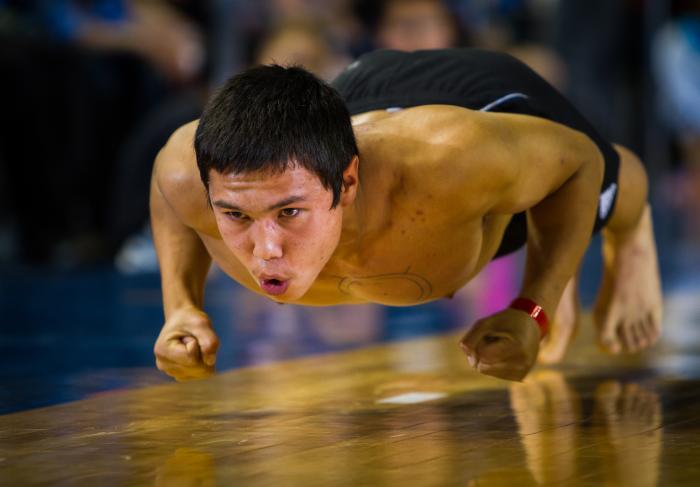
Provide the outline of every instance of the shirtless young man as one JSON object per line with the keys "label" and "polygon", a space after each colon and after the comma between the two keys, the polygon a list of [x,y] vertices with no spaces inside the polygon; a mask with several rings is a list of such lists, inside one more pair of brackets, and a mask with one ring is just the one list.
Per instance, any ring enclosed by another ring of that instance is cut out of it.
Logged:
{"label": "shirtless young man", "polygon": [[595,312],[600,346],[611,353],[634,352],[654,344],[660,333],[662,300],[644,168],[631,151],[606,143],[561,95],[523,64],[506,55],[465,49],[408,53],[378,50],[353,63],[333,84],[340,94],[301,69],[270,66],[253,68],[231,79],[208,105],[201,119],[178,129],[156,159],[152,184],[152,225],[161,268],[166,321],[154,347],[159,369],[180,380],[200,378],[213,373],[218,341],[207,315],[202,311],[205,278],[212,260],[242,285],[277,302],[316,305],[373,302],[404,307],[452,295],[494,258],[527,244],[527,261],[520,297],[525,299],[525,311],[511,307],[474,323],[460,343],[471,364],[484,374],[520,381],[537,360],[542,332],[528,311],[539,304],[553,324],[541,350],[545,360],[555,361],[562,357],[577,321],[574,275],[593,231],[603,230],[604,278]]}

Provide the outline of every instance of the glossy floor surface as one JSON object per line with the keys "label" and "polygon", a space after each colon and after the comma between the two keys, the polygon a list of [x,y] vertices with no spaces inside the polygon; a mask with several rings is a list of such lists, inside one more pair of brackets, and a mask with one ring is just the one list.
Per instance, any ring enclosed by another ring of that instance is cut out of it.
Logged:
{"label": "glossy floor surface", "polygon": [[5,485],[129,485],[190,486],[231,485],[309,486],[454,485],[698,485],[700,449],[700,359],[695,350],[667,348],[633,358],[604,358],[591,345],[585,332],[567,363],[555,368],[537,368],[524,383],[512,383],[483,377],[468,369],[452,334],[231,371],[202,382],[164,385],[137,390],[115,392],[69,404],[0,416],[0,477]]}

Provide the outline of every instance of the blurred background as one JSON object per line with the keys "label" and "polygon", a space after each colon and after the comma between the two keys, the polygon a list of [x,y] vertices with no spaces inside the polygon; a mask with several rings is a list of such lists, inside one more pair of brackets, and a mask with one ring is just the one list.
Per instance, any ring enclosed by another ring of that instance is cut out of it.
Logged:
{"label": "blurred background", "polygon": [[[169,381],[153,365],[152,347],[163,322],[159,277],[148,224],[148,186],[154,156],[178,126],[197,118],[208,96],[230,76],[256,63],[300,64],[329,81],[357,56],[379,47],[407,50],[453,47],[478,47],[506,51],[527,63],[567,96],[607,139],[633,148],[645,162],[650,175],[663,278],[668,297],[668,320],[682,325],[667,327],[666,340],[682,342],[688,333],[700,335],[700,23],[700,1],[679,0],[0,0],[0,379],[0,413],[57,403],[115,389]],[[244,290],[213,268],[208,285],[206,305],[222,341],[219,370],[458,329],[476,317],[505,306],[518,290],[522,254],[496,261],[455,298],[412,308],[365,306],[312,309],[276,305]],[[599,277],[597,246],[593,244],[584,268],[583,303],[591,303]]]}

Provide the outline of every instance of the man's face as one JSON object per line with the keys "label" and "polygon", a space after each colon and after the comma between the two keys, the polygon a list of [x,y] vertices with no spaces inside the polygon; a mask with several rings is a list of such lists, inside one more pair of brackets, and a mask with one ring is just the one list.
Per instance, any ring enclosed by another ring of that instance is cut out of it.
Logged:
{"label": "man's face", "polygon": [[264,293],[277,300],[292,301],[301,298],[309,289],[337,247],[341,233],[343,208],[348,202],[345,193],[339,206],[331,210],[332,192],[324,188],[316,175],[303,168],[292,167],[279,174],[264,173],[222,174],[215,171],[210,172],[209,189],[211,201],[219,230],[225,244],[246,268]]}
{"label": "man's face", "polygon": [[439,49],[453,47],[457,40],[457,34],[454,25],[450,19],[450,14],[441,0],[403,0],[399,1],[389,2],[377,34],[380,47],[406,51],[412,51],[420,49]]}

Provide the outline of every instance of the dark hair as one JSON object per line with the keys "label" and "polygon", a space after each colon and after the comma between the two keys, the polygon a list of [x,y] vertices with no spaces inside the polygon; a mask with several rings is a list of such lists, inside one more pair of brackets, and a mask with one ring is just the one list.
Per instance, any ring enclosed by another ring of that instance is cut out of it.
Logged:
{"label": "dark hair", "polygon": [[201,178],[207,189],[210,169],[223,174],[263,171],[281,172],[291,166],[298,165],[317,175],[324,187],[333,193],[333,208],[339,203],[343,171],[358,152],[348,111],[342,98],[334,89],[302,68],[267,65],[251,68],[229,79],[223,87],[207,104],[198,125],[195,137],[195,151]]}

